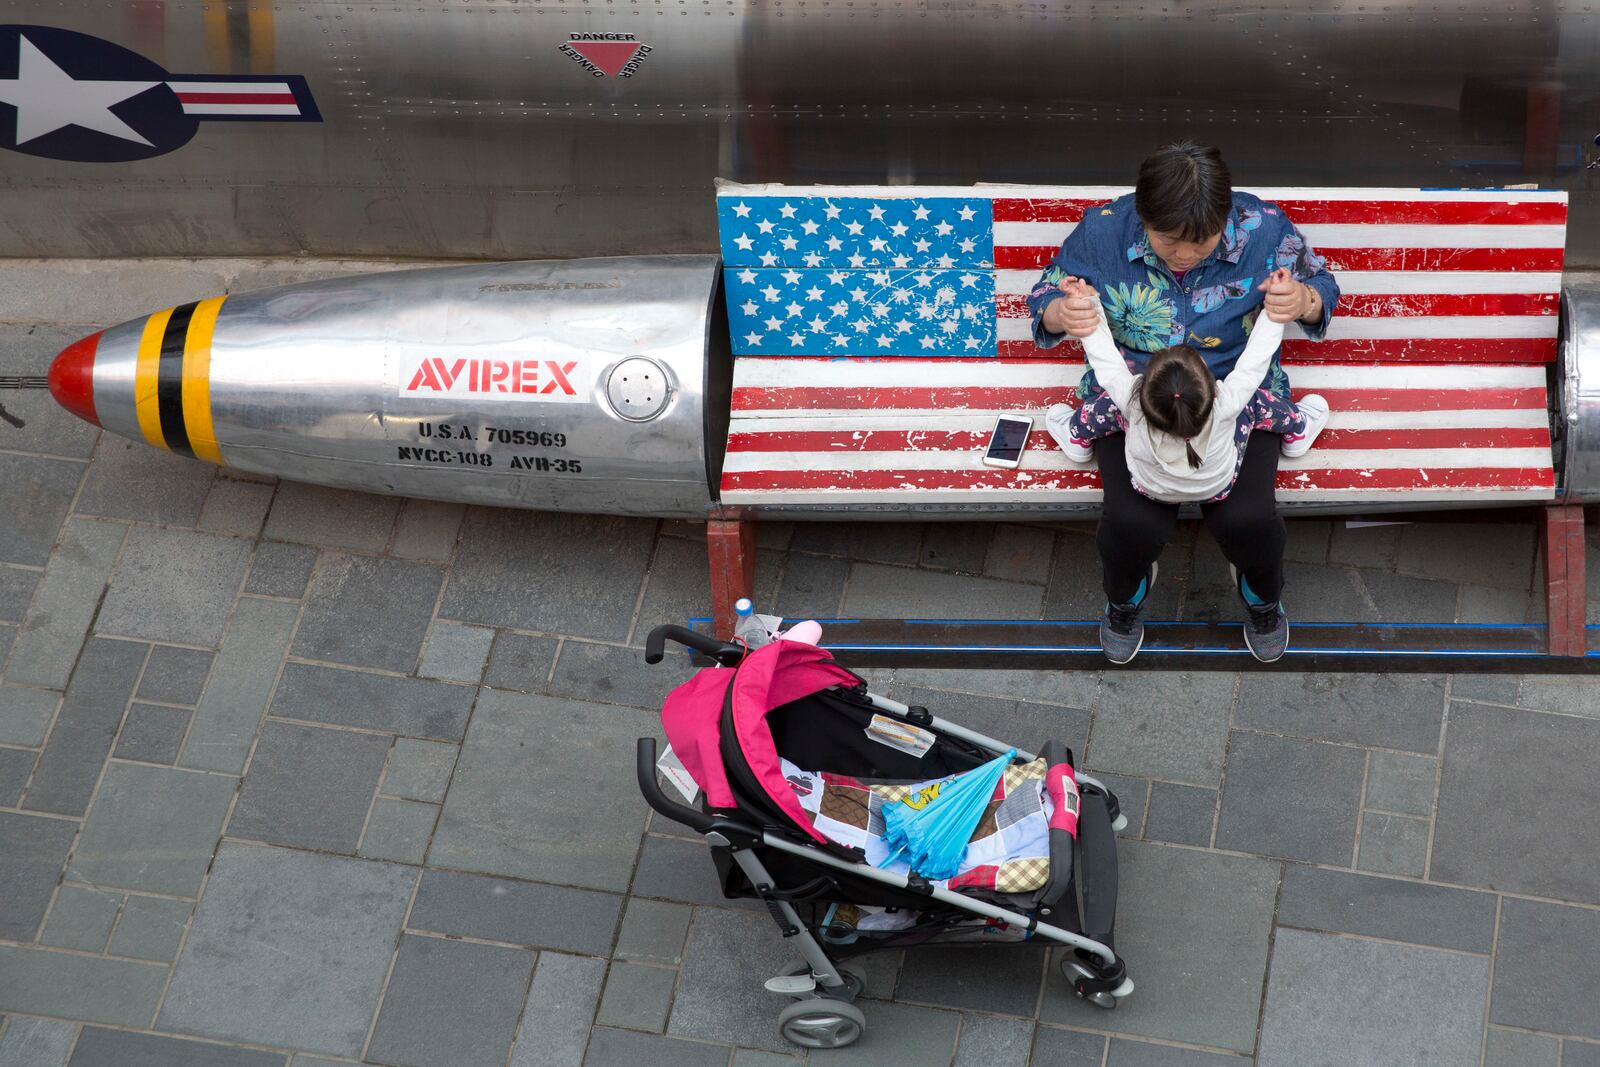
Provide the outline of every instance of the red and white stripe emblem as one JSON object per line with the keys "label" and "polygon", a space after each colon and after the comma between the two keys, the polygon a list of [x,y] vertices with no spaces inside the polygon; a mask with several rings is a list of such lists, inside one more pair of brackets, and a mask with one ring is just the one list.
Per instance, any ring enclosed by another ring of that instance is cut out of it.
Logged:
{"label": "red and white stripe emblem", "polygon": [[211,80],[192,79],[167,83],[178,98],[185,114],[200,118],[299,118],[306,113],[289,81],[265,79],[257,81]]}

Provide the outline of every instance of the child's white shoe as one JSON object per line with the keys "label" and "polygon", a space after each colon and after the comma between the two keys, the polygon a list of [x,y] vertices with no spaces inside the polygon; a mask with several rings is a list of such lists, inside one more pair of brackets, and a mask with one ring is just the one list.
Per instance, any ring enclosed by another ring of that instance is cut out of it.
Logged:
{"label": "child's white shoe", "polygon": [[1298,401],[1297,407],[1306,420],[1305,430],[1299,434],[1284,435],[1281,444],[1281,454],[1287,458],[1297,458],[1306,455],[1329,420],[1329,404],[1321,394],[1307,394]]}
{"label": "child's white shoe", "polygon": [[1047,410],[1047,428],[1069,460],[1079,464],[1089,464],[1093,459],[1093,441],[1077,437],[1073,430],[1073,417],[1076,409],[1066,404],[1054,404]]}

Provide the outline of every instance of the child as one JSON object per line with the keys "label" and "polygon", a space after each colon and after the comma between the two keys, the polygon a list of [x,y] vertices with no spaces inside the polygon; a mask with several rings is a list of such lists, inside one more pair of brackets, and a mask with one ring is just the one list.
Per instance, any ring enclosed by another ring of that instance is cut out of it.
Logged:
{"label": "child", "polygon": [[[1071,460],[1089,462],[1094,439],[1125,431],[1127,464],[1135,489],[1146,497],[1169,503],[1223,500],[1231,489],[1252,430],[1283,434],[1282,454],[1291,458],[1305,455],[1328,420],[1328,402],[1318,394],[1305,395],[1298,406],[1261,388],[1273,355],[1281,343],[1285,324],[1259,315],[1234,369],[1219,383],[1199,353],[1189,346],[1171,346],[1152,355],[1142,375],[1132,373],[1117,348],[1101,311],[1099,326],[1084,342],[1087,359],[1103,392],[1090,398],[1076,410],[1065,404],[1052,405],[1047,414],[1047,429]],[[1068,278],[1062,288],[1069,296],[1098,295],[1080,279]]]}

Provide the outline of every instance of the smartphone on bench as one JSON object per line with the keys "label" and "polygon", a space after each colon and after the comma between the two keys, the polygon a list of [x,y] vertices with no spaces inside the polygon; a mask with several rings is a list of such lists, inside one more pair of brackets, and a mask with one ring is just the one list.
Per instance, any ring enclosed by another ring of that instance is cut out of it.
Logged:
{"label": "smartphone on bench", "polygon": [[1032,418],[1024,416],[1000,415],[997,420],[983,459],[984,465],[1015,470],[1018,466],[1032,428]]}

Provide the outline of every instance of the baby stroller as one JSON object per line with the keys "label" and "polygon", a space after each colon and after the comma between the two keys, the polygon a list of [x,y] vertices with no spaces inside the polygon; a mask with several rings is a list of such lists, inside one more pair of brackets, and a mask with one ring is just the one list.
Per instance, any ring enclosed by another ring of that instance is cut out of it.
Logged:
{"label": "baby stroller", "polygon": [[1109,788],[1074,769],[1070,751],[1056,740],[1012,758],[967,849],[961,873],[945,881],[929,881],[900,863],[883,868],[882,804],[915,801],[940,779],[975,768],[1012,747],[909,706],[872,694],[864,682],[814,645],[780,639],[752,651],[676,626],[659,626],[647,636],[646,662],[659,663],[667,639],[697,649],[719,665],[699,672],[669,695],[662,712],[668,743],[700,791],[694,807],[667,796],[657,780],[655,739],[637,740],[638,785],[652,808],[704,836],[726,897],[762,899],[785,938],[793,938],[803,960],[766,983],[768,991],[795,999],[779,1016],[780,1032],[794,1044],[812,1048],[843,1047],[861,1036],[866,1020],[855,1003],[864,982],[835,962],[877,949],[968,941],[1012,942],[1041,938],[1072,949],[1060,966],[1077,995],[1102,1008],[1114,1008],[1134,987],[1112,945],[1117,889],[1115,830],[1125,823]]}

